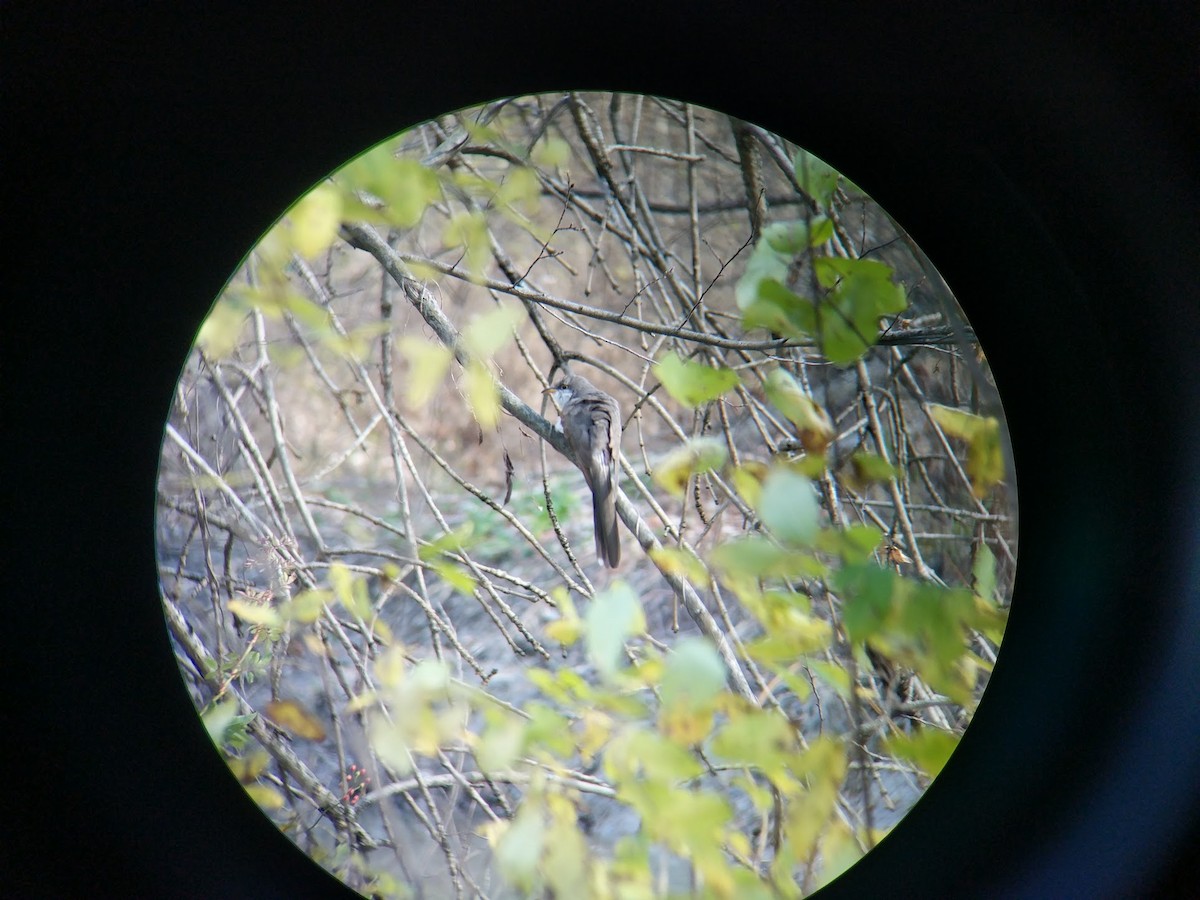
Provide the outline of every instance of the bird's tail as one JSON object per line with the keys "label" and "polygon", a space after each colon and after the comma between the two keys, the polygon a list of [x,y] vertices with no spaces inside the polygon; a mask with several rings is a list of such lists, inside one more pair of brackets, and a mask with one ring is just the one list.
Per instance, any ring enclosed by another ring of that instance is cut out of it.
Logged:
{"label": "bird's tail", "polygon": [[615,506],[615,496],[611,489],[607,490],[602,489],[593,493],[594,531],[597,556],[610,568],[617,568],[620,558],[620,544]]}

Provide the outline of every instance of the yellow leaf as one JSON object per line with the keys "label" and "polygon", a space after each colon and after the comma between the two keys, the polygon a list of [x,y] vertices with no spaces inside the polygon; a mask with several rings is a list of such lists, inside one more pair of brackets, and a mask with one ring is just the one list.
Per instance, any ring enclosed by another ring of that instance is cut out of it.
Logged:
{"label": "yellow leaf", "polygon": [[583,632],[582,622],[577,616],[572,620],[564,617],[546,625],[545,632],[548,637],[565,647],[571,646],[578,641]]}
{"label": "yellow leaf", "polygon": [[937,404],[929,404],[929,413],[946,434],[964,440],[968,446],[966,468],[975,496],[982,498],[1004,477],[1004,463],[1001,445],[1000,426],[997,418],[989,416],[980,416]]}
{"label": "yellow leaf", "polygon": [[378,700],[378,694],[374,691],[366,691],[351,699],[347,704],[345,710],[346,714],[352,714],[375,704]]}
{"label": "yellow leaf", "polygon": [[380,641],[383,645],[387,646],[393,644],[393,635],[388,625],[381,619],[376,619],[371,622],[371,628],[372,632]]}
{"label": "yellow leaf", "polygon": [[667,739],[683,746],[692,746],[701,743],[711,730],[713,722],[712,710],[696,709],[684,706],[661,710],[658,720],[660,729]]}
{"label": "yellow leaf", "polygon": [[480,427],[486,430],[492,429],[498,424],[501,412],[501,407],[497,387],[486,367],[477,360],[472,360],[465,369],[465,389],[468,403],[474,416]]}
{"label": "yellow leaf", "polygon": [[664,573],[683,576],[695,583],[707,583],[708,575],[703,563],[691,552],[675,547],[660,547],[650,551],[650,556]]}
{"label": "yellow leaf", "polygon": [[233,303],[226,299],[221,299],[214,306],[212,310],[201,326],[195,342],[211,360],[220,361],[229,357],[238,346],[240,333],[246,320],[247,312],[241,305]]}
{"label": "yellow leaf", "polygon": [[277,810],[283,807],[283,799],[279,792],[269,786],[260,784],[246,785],[246,792],[260,808],[268,810]]}
{"label": "yellow leaf", "polygon": [[757,461],[749,461],[733,469],[731,476],[734,487],[742,498],[753,508],[757,508],[761,499],[762,484],[766,477],[769,470],[764,463]]}
{"label": "yellow leaf", "polygon": [[381,686],[388,688],[394,688],[401,684],[404,680],[407,669],[407,665],[402,647],[397,645],[390,648],[375,661],[374,668],[377,678]]}
{"label": "yellow leaf", "polygon": [[677,496],[681,496],[692,474],[719,469],[725,463],[728,453],[725,444],[716,438],[702,437],[692,439],[670,452],[656,464],[653,474],[654,480],[669,492]]}
{"label": "yellow leaf", "polygon": [[324,740],[326,734],[322,723],[300,703],[294,700],[280,700],[268,702],[263,713],[270,721],[299,738],[316,741]]}
{"label": "yellow leaf", "polygon": [[230,611],[234,613],[240,620],[248,624],[272,627],[280,627],[283,623],[278,611],[269,605],[249,602],[234,598],[230,600],[227,605]]}
{"label": "yellow leaf", "polygon": [[481,212],[460,212],[451,216],[446,225],[443,234],[443,239],[449,247],[461,247],[465,252],[466,269],[473,276],[478,276],[491,255],[486,219]]}
{"label": "yellow leaf", "polygon": [[228,757],[227,762],[231,771],[238,780],[244,784],[254,781],[266,768],[270,762],[270,756],[266,751],[260,750],[245,757]]}
{"label": "yellow leaf", "polygon": [[405,385],[406,400],[411,408],[416,409],[422,408],[432,397],[443,381],[453,358],[452,352],[442,344],[428,341],[414,335],[407,335],[400,338],[397,343],[401,355],[408,363]]}
{"label": "yellow leaf", "polygon": [[333,243],[340,225],[342,208],[341,193],[331,184],[324,182],[303,197],[289,213],[293,247],[302,257],[311,258],[325,251]]}
{"label": "yellow leaf", "polygon": [[289,620],[295,621],[306,624],[314,622],[322,614],[326,604],[333,598],[330,591],[318,589],[298,592],[286,606],[284,613]]}
{"label": "yellow leaf", "polygon": [[585,709],[582,716],[582,731],[579,736],[578,747],[582,759],[587,765],[593,759],[596,754],[609,740],[613,723],[610,717],[605,714],[595,710]]}

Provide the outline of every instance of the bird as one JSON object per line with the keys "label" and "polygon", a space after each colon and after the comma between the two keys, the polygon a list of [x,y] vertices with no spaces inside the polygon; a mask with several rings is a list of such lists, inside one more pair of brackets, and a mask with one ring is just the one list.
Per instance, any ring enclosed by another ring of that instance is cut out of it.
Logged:
{"label": "bird", "polygon": [[620,558],[620,546],[615,505],[619,470],[620,443],[622,431],[620,410],[616,399],[597,388],[582,376],[567,373],[543,393],[553,395],[560,408],[560,423],[563,434],[574,453],[576,464],[581,471],[592,494],[596,556],[611,568],[617,568]]}

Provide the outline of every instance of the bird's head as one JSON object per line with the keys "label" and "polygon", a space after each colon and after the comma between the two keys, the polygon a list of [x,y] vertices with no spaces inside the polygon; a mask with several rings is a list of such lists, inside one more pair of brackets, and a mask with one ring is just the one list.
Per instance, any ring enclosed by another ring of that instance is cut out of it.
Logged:
{"label": "bird's head", "polygon": [[542,392],[553,397],[560,409],[564,406],[580,392],[581,388],[579,383],[582,379],[577,376],[566,374]]}

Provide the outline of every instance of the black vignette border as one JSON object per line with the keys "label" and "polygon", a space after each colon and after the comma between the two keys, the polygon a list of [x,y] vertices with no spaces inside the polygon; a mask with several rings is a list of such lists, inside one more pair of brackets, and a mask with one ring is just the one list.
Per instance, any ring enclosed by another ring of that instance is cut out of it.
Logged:
{"label": "black vignette border", "polygon": [[[957,293],[993,360],[1017,443],[1023,538],[1012,629],[980,713],[947,771],[900,829],[822,896],[1174,895],[1189,873],[1182,847],[1196,820],[1197,656],[1197,388],[1197,106],[1195,14],[1118,5],[1081,20],[1052,12],[991,22],[865,5],[844,13],[753,3],[709,12],[616,5],[578,17],[529,9],[406,10],[400,15],[295,10],[280,20],[258,12],[142,10],[6,11],[6,210],[12,210],[16,340],[6,340],[4,406],[9,416],[12,570],[43,600],[14,603],[6,647],[13,684],[30,684],[32,697],[8,698],[19,743],[12,772],[32,801],[9,822],[4,867],[18,896],[75,895],[98,884],[123,884],[155,896],[345,896],[255,810],[208,747],[174,670],[155,596],[150,523],[157,452],[168,396],[196,327],[227,275],[263,228],[311,182],[372,142],[432,115],[491,97],[572,86],[662,93],[737,114],[811,147],[861,183],[915,238]],[[1025,265],[998,278],[1015,254]]]}

